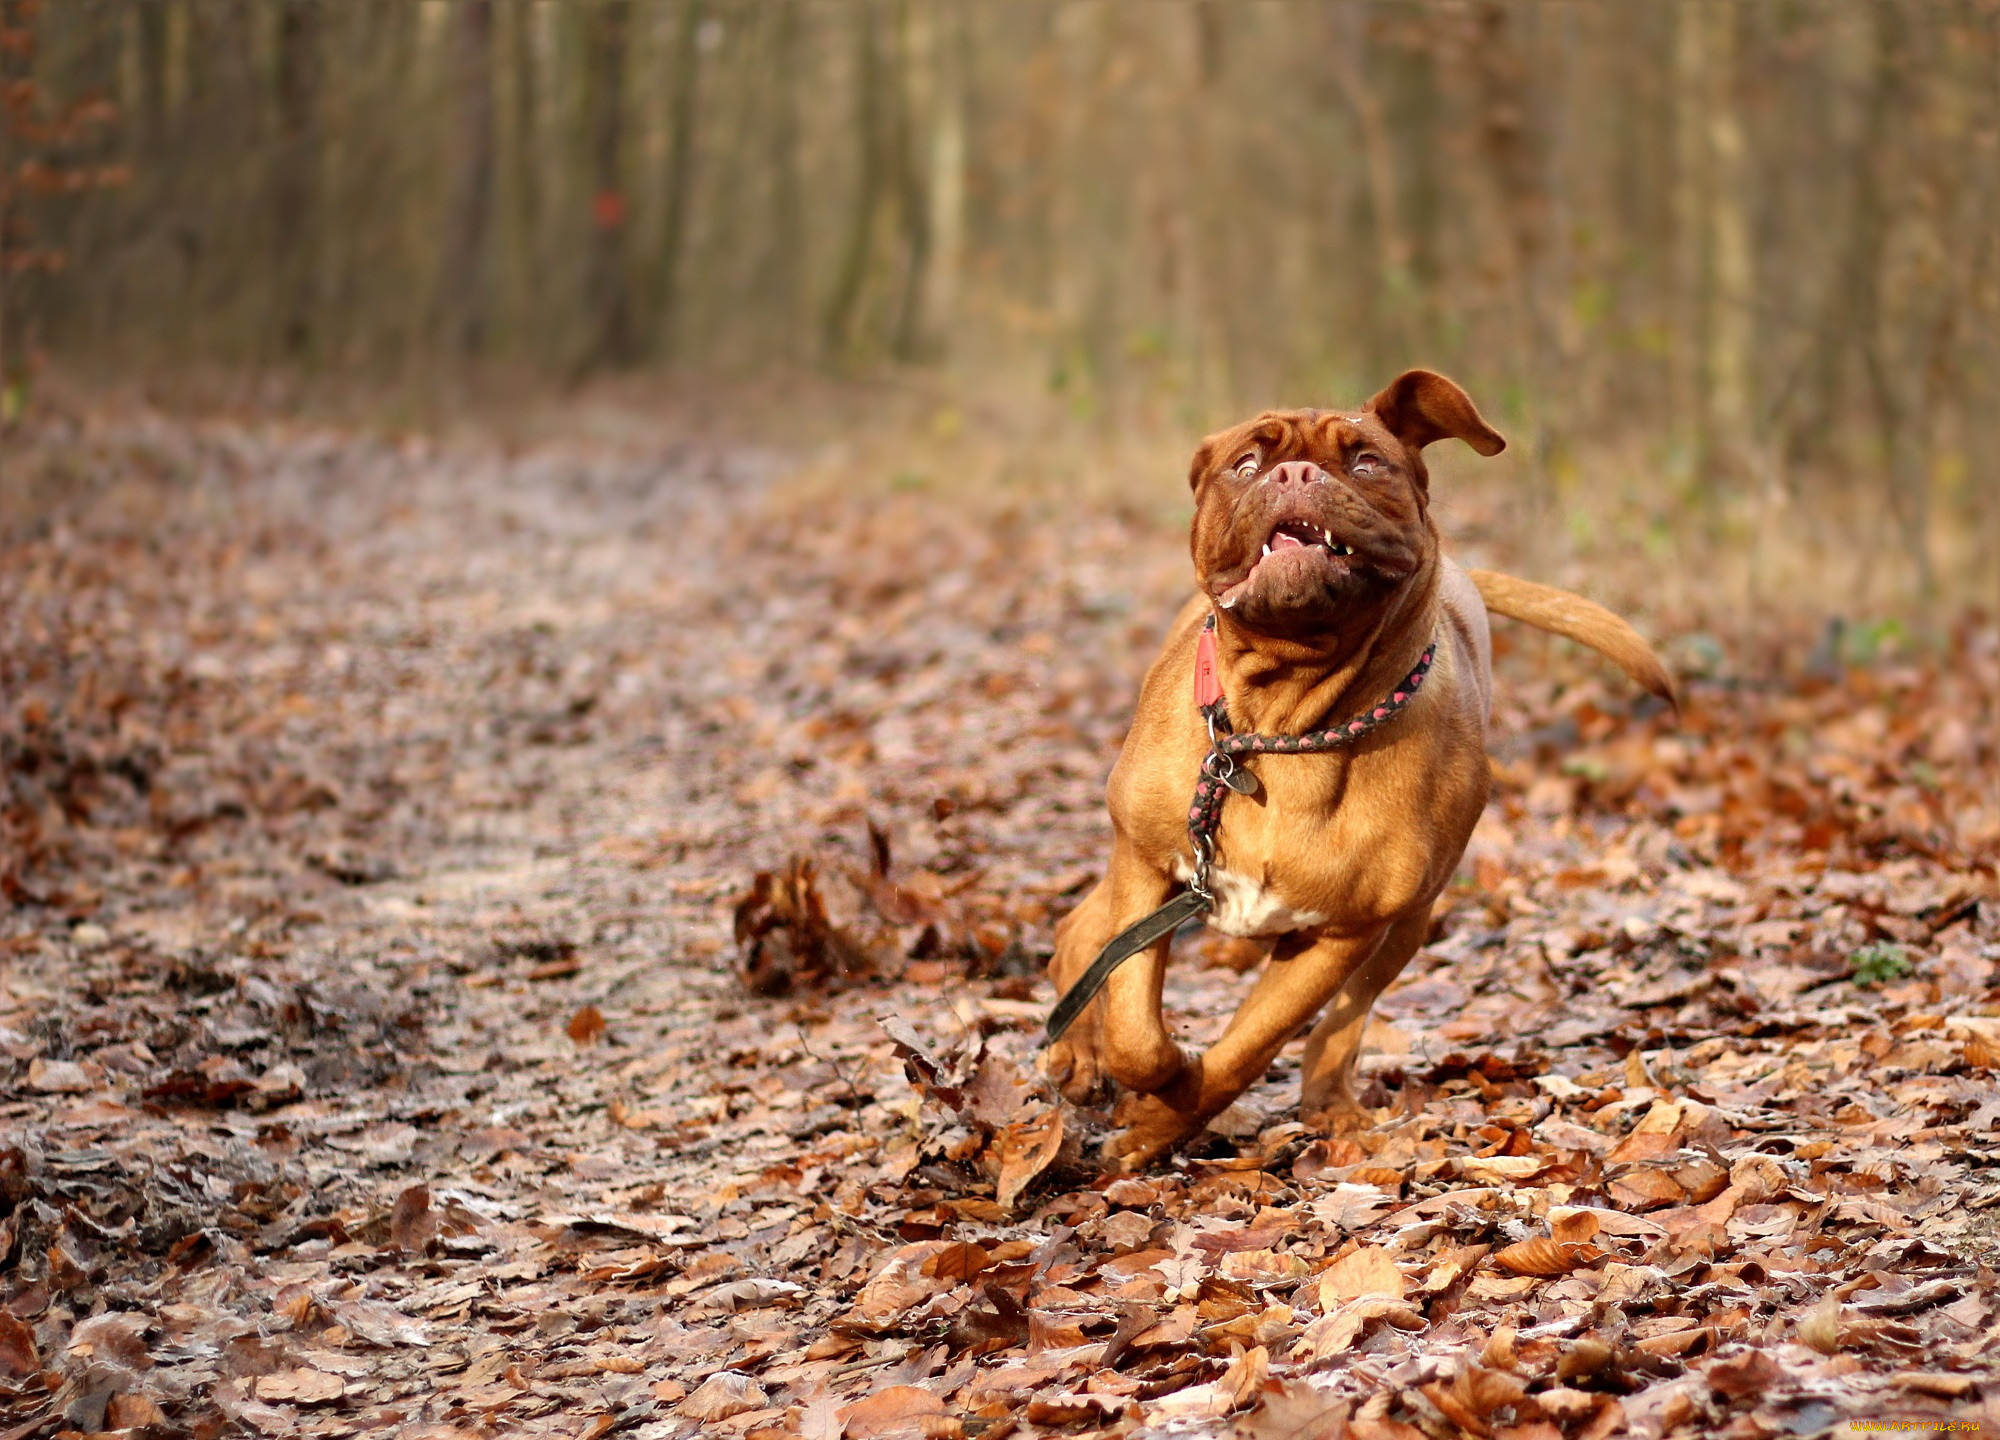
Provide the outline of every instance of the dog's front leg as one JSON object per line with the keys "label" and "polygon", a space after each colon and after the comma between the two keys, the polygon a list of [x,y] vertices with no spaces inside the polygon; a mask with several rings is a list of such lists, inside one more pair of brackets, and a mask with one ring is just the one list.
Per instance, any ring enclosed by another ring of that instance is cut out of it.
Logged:
{"label": "dog's front leg", "polygon": [[[1222,1037],[1202,1055],[1186,1063],[1172,1079],[1148,1093],[1127,1097],[1116,1114],[1123,1128],[1106,1143],[1105,1159],[1112,1167],[1129,1171],[1144,1168],[1200,1129],[1260,1078],[1287,1041],[1374,956],[1389,931],[1387,927],[1358,936],[1323,937],[1301,943],[1291,937],[1281,942],[1255,987],[1239,1008]],[[1156,1016],[1158,989],[1153,991]]]}
{"label": "dog's front leg", "polygon": [[[1166,1033],[1160,1014],[1160,997],[1171,936],[1126,961],[1044,1057],[1043,1070],[1073,1104],[1099,1099],[1111,1079],[1132,1088],[1151,1088],[1170,1079],[1181,1068],[1183,1057]],[[1106,876],[1057,928],[1049,974],[1060,995],[1078,980],[1113,937],[1166,901],[1172,888],[1169,878],[1116,842]]]}

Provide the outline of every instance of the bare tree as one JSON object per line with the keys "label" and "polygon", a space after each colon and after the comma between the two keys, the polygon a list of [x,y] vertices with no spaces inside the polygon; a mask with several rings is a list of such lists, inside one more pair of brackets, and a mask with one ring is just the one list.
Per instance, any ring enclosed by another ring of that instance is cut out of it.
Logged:
{"label": "bare tree", "polygon": [[584,18],[584,104],[588,171],[595,187],[591,196],[591,240],[586,260],[586,300],[593,331],[582,361],[585,370],[629,365],[638,358],[638,341],[627,264],[627,226],[625,84],[630,12],[629,0],[596,0]]}
{"label": "bare tree", "polygon": [[493,0],[459,0],[455,16],[454,81],[458,110],[459,147],[455,165],[455,185],[441,267],[439,318],[450,346],[464,355],[483,350],[487,328],[487,299],[490,289],[487,266],[494,169],[493,40]]}
{"label": "bare tree", "polygon": [[706,10],[702,0],[684,0],[679,15],[670,81],[668,155],[663,184],[664,195],[659,262],[658,348],[663,356],[674,355],[679,334],[681,280],[689,214],[692,203],[702,44]]}
{"label": "bare tree", "polygon": [[275,92],[280,142],[273,154],[270,196],[279,293],[275,311],[277,344],[291,358],[304,358],[312,347],[316,305],[318,235],[315,223],[316,182],[319,142],[318,105],[322,56],[320,37],[321,8],[311,0],[284,0],[279,11]]}

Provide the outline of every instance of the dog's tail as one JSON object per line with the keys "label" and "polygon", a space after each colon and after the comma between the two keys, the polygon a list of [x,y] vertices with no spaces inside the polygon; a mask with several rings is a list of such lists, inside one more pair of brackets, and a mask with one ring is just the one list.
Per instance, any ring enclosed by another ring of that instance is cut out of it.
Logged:
{"label": "dog's tail", "polygon": [[1667,669],[1645,640],[1621,617],[1579,595],[1490,570],[1471,569],[1467,573],[1490,611],[1575,640],[1608,657],[1637,683],[1678,710],[1678,699]]}

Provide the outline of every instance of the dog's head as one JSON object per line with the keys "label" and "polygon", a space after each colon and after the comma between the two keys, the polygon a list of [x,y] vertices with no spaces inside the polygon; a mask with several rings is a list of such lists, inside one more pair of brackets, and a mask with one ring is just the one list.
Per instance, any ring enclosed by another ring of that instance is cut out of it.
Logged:
{"label": "dog's head", "polygon": [[1315,410],[1273,411],[1202,441],[1189,470],[1196,505],[1190,544],[1200,585],[1229,615],[1254,632],[1299,639],[1351,630],[1371,619],[1427,560],[1437,541],[1427,512],[1428,475],[1420,452],[1432,441],[1455,436],[1484,456],[1496,455],[1505,445],[1459,386],[1434,372],[1413,369],[1397,378],[1357,414]]}

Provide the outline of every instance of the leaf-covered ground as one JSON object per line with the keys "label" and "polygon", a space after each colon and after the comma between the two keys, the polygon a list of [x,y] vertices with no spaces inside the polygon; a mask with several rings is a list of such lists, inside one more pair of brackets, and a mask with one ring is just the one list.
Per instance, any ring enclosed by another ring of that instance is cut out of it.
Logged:
{"label": "leaf-covered ground", "polygon": [[[1674,730],[1588,660],[1536,639],[1503,636],[1494,801],[1429,944],[1382,1006],[1366,1066],[1376,1129],[1331,1143],[1297,1126],[1292,1054],[1172,1167],[1108,1184],[1088,1162],[1104,1118],[1056,1108],[1033,1074],[1051,924],[1093,878],[1105,832],[1098,794],[1139,674],[1185,580],[1178,536],[1111,503],[847,490],[790,476],[780,456],[634,440],[485,449],[127,415],[43,437],[25,458],[42,492],[86,497],[0,554],[0,1042],[7,1076],[0,1184],[0,1434],[178,1434],[1131,1435],[1580,1437],[1815,1434],[1880,1420],[2000,1420],[2000,986],[2000,634],[1977,624],[1872,664],[1783,621],[1652,615],[1656,629],[1723,634],[1683,648],[1691,704]],[[1217,1033],[1258,956],[1184,935],[1168,999],[1189,1038]]]}

